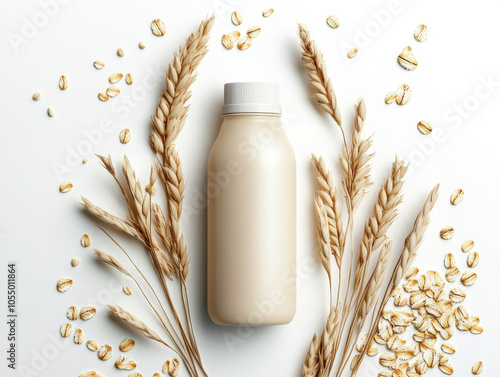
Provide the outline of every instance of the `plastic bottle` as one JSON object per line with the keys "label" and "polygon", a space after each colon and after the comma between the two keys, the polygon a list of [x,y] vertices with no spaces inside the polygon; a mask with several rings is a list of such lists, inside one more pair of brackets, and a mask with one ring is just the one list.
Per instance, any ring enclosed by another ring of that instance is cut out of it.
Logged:
{"label": "plastic bottle", "polygon": [[290,322],[295,314],[296,302],[296,167],[294,154],[280,121],[279,88],[277,84],[265,83],[228,83],[224,88],[223,123],[209,156],[207,193],[208,203],[208,253],[207,257],[208,279],[208,307],[209,315],[215,323],[225,325],[267,325],[284,324]]}

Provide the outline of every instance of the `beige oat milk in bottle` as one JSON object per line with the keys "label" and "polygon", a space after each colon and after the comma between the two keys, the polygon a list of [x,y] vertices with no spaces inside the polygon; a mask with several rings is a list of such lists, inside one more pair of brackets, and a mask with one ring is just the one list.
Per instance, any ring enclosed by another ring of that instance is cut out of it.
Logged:
{"label": "beige oat milk in bottle", "polygon": [[225,325],[272,325],[289,323],[294,316],[296,304],[295,279],[296,249],[296,170],[294,154],[280,121],[279,89],[278,84],[243,82],[225,84],[224,92],[223,122],[209,157],[207,194],[208,200],[208,254],[207,258],[208,278],[208,307],[209,315],[215,323]]}

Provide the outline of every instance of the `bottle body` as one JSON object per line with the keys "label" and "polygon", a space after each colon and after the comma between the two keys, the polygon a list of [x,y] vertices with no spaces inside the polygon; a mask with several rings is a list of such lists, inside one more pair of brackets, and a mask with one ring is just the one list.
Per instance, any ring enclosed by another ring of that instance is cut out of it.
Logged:
{"label": "bottle body", "polygon": [[282,127],[279,116],[266,114],[226,115],[209,157],[207,194],[208,200],[208,254],[207,258],[208,288],[208,307],[209,315],[215,323],[227,325],[267,325],[288,323],[294,317],[296,302],[296,171],[294,154]]}

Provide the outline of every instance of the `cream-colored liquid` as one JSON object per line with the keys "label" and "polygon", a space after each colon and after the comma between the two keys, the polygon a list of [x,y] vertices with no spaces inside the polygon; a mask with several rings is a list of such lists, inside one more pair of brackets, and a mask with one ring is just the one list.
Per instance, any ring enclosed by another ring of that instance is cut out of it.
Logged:
{"label": "cream-colored liquid", "polygon": [[288,323],[294,317],[296,302],[296,177],[295,158],[278,116],[259,114],[225,115],[221,129],[210,154],[208,165],[208,307],[209,315],[215,323],[226,325],[267,325]]}

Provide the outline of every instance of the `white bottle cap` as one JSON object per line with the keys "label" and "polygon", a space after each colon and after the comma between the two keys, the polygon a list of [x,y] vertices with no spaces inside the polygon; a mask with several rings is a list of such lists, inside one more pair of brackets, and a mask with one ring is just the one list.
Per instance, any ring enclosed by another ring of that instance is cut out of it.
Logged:
{"label": "white bottle cap", "polygon": [[248,82],[237,82],[235,83],[226,83],[224,86],[224,99],[223,114],[246,113],[262,113],[281,114],[281,107],[279,101],[279,85],[274,83]]}

